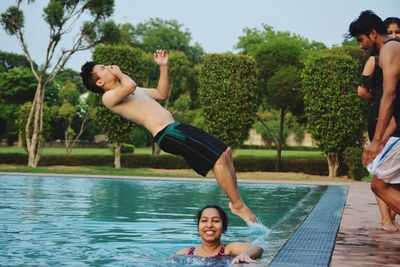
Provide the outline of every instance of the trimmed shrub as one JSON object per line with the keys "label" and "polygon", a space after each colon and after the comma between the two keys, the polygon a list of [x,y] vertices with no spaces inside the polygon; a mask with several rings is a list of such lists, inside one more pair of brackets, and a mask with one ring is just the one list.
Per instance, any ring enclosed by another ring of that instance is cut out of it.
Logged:
{"label": "trimmed shrub", "polygon": [[251,57],[242,55],[227,54],[209,54],[205,56],[200,70],[199,81],[200,86],[198,90],[200,104],[205,120],[204,124],[207,131],[216,136],[232,147],[238,147],[248,136],[249,131],[255,119],[255,115],[258,107],[257,102],[257,89],[256,85],[257,69],[255,60]]}
{"label": "trimmed shrub", "polygon": [[350,147],[345,149],[344,153],[344,157],[345,163],[348,167],[347,176],[352,179],[357,180],[361,180],[369,174],[368,170],[363,166],[361,162],[362,152],[363,148],[358,148]]}

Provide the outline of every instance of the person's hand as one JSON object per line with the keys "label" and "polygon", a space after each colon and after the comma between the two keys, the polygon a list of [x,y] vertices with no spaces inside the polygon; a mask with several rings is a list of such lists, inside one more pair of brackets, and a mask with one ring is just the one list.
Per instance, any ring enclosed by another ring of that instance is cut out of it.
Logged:
{"label": "person's hand", "polygon": [[366,147],[364,149],[362,156],[362,163],[365,167],[366,166],[372,162],[375,158],[381,151],[383,148],[384,144],[374,140],[372,140],[372,142]]}
{"label": "person's hand", "polygon": [[256,261],[251,258],[247,253],[241,253],[232,260],[231,264],[248,263],[256,263]]}
{"label": "person's hand", "polygon": [[167,66],[168,64],[168,54],[167,50],[156,50],[156,52],[154,52],[154,59],[157,64],[161,66]]}
{"label": "person's hand", "polygon": [[106,67],[108,68],[107,69],[113,74],[118,77],[120,77],[122,73],[122,72],[119,67],[120,66],[114,65],[110,65]]}

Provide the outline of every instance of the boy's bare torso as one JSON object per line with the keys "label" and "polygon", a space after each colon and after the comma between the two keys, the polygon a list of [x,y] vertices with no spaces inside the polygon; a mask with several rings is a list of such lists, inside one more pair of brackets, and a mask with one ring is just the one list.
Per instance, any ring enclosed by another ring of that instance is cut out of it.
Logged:
{"label": "boy's bare torso", "polygon": [[143,126],[154,136],[169,124],[175,121],[174,120],[171,113],[160,105],[160,104],[149,96],[146,92],[146,90],[152,90],[137,87],[133,93],[129,95],[118,104],[111,107],[107,105],[107,98],[112,98],[113,90],[108,91],[103,94],[102,100],[105,106],[114,112],[119,114],[127,119]]}

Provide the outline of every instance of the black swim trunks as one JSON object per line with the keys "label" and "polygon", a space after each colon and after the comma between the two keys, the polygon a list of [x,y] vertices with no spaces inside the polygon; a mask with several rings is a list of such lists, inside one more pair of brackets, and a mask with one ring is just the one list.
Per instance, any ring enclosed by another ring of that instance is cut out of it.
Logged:
{"label": "black swim trunks", "polygon": [[189,166],[199,174],[205,177],[210,170],[214,167],[215,163],[220,157],[221,155],[228,147],[225,143],[218,139],[214,136],[200,129],[184,123],[176,122],[170,124],[154,136],[155,141],[163,151],[184,157]]}

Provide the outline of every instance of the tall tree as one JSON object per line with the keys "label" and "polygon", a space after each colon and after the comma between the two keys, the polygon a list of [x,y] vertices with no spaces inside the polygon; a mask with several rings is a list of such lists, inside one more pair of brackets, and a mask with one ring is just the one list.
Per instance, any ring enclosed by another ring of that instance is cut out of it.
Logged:
{"label": "tall tree", "polygon": [[[28,166],[35,167],[38,165],[42,153],[43,139],[43,113],[45,89],[48,84],[55,78],[58,73],[65,65],[72,55],[79,51],[89,49],[101,42],[109,40],[113,35],[109,25],[105,25],[104,20],[113,13],[114,4],[114,0],[82,0],[68,1],[50,0],[47,5],[43,10],[43,17],[49,28],[49,41],[45,51],[45,58],[39,69],[35,69],[24,31],[24,13],[21,8],[22,0],[17,0],[15,5],[8,8],[1,16],[0,22],[6,32],[11,35],[17,38],[24,53],[29,62],[31,70],[37,81],[36,91],[25,127],[25,137],[28,153]],[[91,20],[83,23],[80,31],[73,39],[72,47],[68,49],[58,49],[61,41],[63,37],[71,32],[71,28],[76,26],[76,24],[82,16],[90,16]],[[28,4],[35,2],[27,0]]]}
{"label": "tall tree", "polygon": [[339,155],[348,147],[362,146],[364,139],[363,135],[364,121],[361,110],[362,102],[356,94],[355,90],[358,80],[358,76],[357,71],[359,67],[356,60],[345,54],[329,50],[316,53],[308,58],[305,63],[305,67],[302,73],[303,80],[302,81],[304,93],[305,111],[308,124],[308,128],[312,136],[318,143],[320,149],[325,153],[328,163],[330,177],[337,176],[337,170],[339,166]]}
{"label": "tall tree", "polygon": [[267,93],[272,107],[278,109],[280,112],[280,117],[279,136],[277,144],[277,158],[275,167],[275,171],[280,171],[282,145],[284,141],[284,127],[286,114],[290,111],[294,114],[302,113],[303,107],[303,95],[301,89],[301,73],[298,67],[290,64],[289,66],[280,68],[267,82],[268,91]]}
{"label": "tall tree", "polygon": [[[286,114],[290,111],[294,115],[300,119],[303,113],[302,106],[302,99],[300,87],[300,73],[303,66],[303,61],[309,52],[318,50],[324,47],[323,43],[312,42],[298,35],[287,32],[276,31],[270,26],[263,24],[261,30],[257,29],[244,29],[245,36],[241,36],[236,47],[244,54],[252,55],[256,60],[259,71],[258,80],[258,91],[263,109],[277,108],[280,112],[280,125],[279,137],[276,143],[277,156],[276,161],[275,170],[279,171],[281,159],[281,153],[283,142],[283,133]],[[260,122],[266,127],[268,123]]]}

